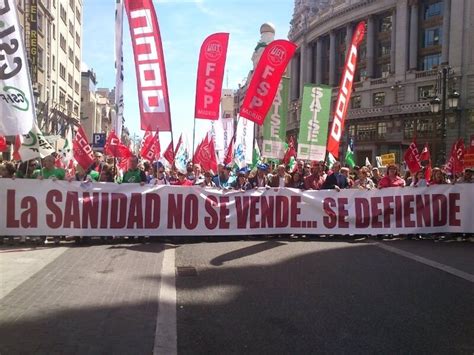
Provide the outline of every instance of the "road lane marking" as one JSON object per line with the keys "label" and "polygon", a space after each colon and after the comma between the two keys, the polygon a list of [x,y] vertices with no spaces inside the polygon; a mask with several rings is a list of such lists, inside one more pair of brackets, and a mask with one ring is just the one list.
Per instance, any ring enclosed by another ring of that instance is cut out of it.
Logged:
{"label": "road lane marking", "polygon": [[474,283],[474,275],[460,270],[444,264],[431,260],[417,255],[385,244],[379,243],[374,244],[380,248],[399,255],[432,267],[453,275],[459,277],[472,283]]}
{"label": "road lane marking", "polygon": [[156,327],[153,354],[165,354],[170,355],[177,354],[177,331],[176,308],[176,291],[175,268],[175,247],[165,246],[161,276],[159,296],[157,320]]}

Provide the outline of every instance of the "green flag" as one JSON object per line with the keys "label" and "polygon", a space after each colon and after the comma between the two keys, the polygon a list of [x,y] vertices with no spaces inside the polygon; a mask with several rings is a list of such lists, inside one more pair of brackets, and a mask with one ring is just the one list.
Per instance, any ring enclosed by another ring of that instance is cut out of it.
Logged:
{"label": "green flag", "polygon": [[348,145],[347,151],[345,157],[345,164],[351,168],[352,168],[355,166],[354,155],[353,146],[353,142],[352,138],[351,138]]}
{"label": "green flag", "polygon": [[262,163],[262,158],[258,144],[256,138],[254,142],[254,147],[252,159],[252,168],[261,163]]}
{"label": "green flag", "polygon": [[326,148],[331,101],[331,94],[332,88],[328,86],[323,85],[305,84],[303,92],[303,96],[301,112],[300,127],[298,141],[298,150],[297,155],[299,159],[318,161],[324,160],[326,153]]}

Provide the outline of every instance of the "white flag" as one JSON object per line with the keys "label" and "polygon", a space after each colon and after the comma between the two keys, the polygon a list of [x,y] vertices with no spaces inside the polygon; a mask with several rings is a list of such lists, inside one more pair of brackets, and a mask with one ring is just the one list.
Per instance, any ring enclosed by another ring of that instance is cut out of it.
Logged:
{"label": "white flag", "polygon": [[61,159],[65,167],[68,167],[70,162],[73,158],[73,154],[72,133],[72,128],[69,126],[66,131],[64,144],[60,152]]}
{"label": "white flag", "polygon": [[372,165],[370,162],[368,157],[366,157],[365,162],[365,166],[367,167],[371,167]]}
{"label": "white flag", "polygon": [[32,159],[39,158],[43,158],[52,154],[55,150],[51,145],[46,139],[35,122],[31,131],[27,134],[23,136],[22,144],[19,150],[19,153],[22,161],[26,161]]}
{"label": "white flag", "polygon": [[28,133],[32,128],[35,117],[35,104],[33,98],[31,85],[22,34],[20,30],[16,8],[16,1],[4,1],[0,10],[1,36],[1,43],[2,47],[0,59],[0,135],[23,135]]}
{"label": "white flag", "polygon": [[252,163],[253,153],[254,129],[254,122],[242,117],[239,118],[236,133],[236,138],[234,150],[234,158],[235,164],[242,168]]}
{"label": "white flag", "polygon": [[123,82],[124,78],[123,69],[123,8],[124,10],[123,0],[116,0],[115,25],[115,57],[116,75],[115,98],[115,111],[112,115],[112,127],[119,138],[122,136],[122,127],[124,107],[123,88]]}

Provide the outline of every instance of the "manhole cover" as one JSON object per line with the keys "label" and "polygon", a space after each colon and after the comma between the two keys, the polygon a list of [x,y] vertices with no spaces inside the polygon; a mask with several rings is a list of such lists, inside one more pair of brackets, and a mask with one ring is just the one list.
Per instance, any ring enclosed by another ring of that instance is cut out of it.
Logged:
{"label": "manhole cover", "polygon": [[189,266],[179,266],[175,269],[177,269],[177,275],[180,276],[190,277],[191,276],[197,276],[197,271],[195,267]]}

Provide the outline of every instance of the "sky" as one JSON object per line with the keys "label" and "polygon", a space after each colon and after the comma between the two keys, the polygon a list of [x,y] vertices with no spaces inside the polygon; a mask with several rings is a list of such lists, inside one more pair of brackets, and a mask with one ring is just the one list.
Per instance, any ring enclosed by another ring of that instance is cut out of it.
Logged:
{"label": "sky", "polygon": [[[209,35],[216,32],[226,32],[230,34],[223,88],[235,89],[247,76],[252,66],[251,56],[256,45],[260,38],[260,25],[266,22],[272,22],[276,29],[275,39],[287,39],[294,4],[292,0],[153,0],[159,24],[163,46],[170,101],[173,132],[175,143],[181,133],[186,133],[188,140],[192,138],[196,78],[199,50],[204,39]],[[115,0],[83,0],[83,47],[82,62],[96,73],[98,88],[106,87],[111,89],[115,86],[114,49],[114,24]],[[124,14],[124,107],[125,126],[129,128],[131,135],[135,134],[142,138],[144,132],[140,130],[140,123],[134,60],[126,14]],[[209,127],[209,120],[197,119],[196,124],[196,141],[204,136]],[[160,135],[162,147],[170,142],[170,134],[163,131]]]}

